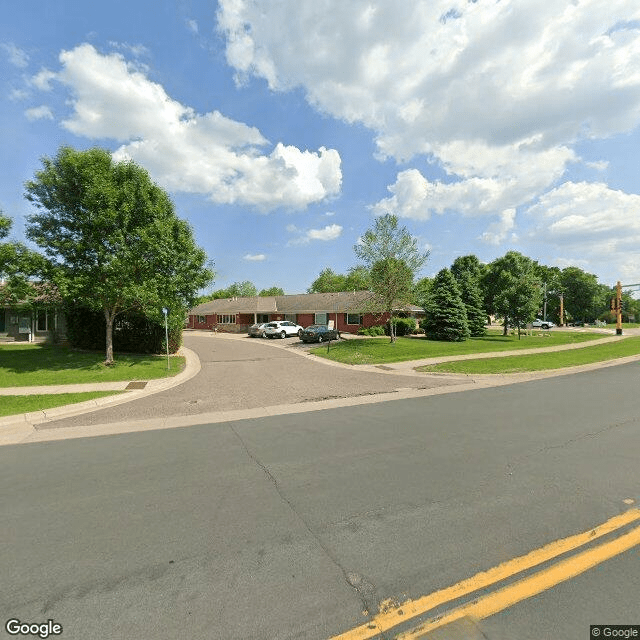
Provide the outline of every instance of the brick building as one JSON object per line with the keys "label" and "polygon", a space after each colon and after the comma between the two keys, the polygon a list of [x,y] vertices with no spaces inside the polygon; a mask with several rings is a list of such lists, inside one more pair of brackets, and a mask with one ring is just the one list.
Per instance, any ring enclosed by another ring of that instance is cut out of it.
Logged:
{"label": "brick building", "polygon": [[[252,324],[277,320],[289,320],[305,327],[315,324],[326,324],[331,320],[340,332],[356,333],[360,328],[367,328],[376,325],[383,325],[388,321],[389,313],[377,312],[371,293],[366,291],[303,294],[263,297],[239,297],[218,299],[203,303],[190,310],[186,328],[195,329],[204,329],[238,333],[246,332]],[[413,305],[409,305],[397,308],[397,314],[418,319],[424,317],[424,309]]]}

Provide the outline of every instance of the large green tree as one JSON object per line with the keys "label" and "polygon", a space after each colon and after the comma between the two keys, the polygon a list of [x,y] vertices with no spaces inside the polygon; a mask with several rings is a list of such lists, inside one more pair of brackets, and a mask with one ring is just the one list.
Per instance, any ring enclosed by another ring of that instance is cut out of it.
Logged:
{"label": "large green tree", "polygon": [[168,309],[171,323],[183,323],[186,311],[196,301],[196,293],[212,280],[213,274],[207,266],[206,253],[195,244],[191,227],[176,215],[173,204],[166,192],[153,183],[145,170],[132,162],[115,162],[107,150],[96,148],[84,151],[62,146],[54,158],[42,158],[43,169],[35,174],[34,180],[27,182],[25,196],[39,211],[28,218],[27,237],[43,248],[52,265],[51,277],[64,298],[103,312],[106,325],[106,364],[113,364],[113,323],[118,314],[131,309],[142,310],[149,318],[162,320],[164,308]]}
{"label": "large green tree", "polygon": [[320,272],[319,276],[315,279],[307,290],[307,293],[324,293],[346,291],[346,277],[333,271],[330,267],[327,267]]}
{"label": "large green tree", "polygon": [[564,268],[560,275],[560,283],[564,297],[564,305],[565,311],[571,319],[591,322],[601,313],[606,310],[606,295],[603,295],[603,290],[595,275],[588,273],[577,267]]}
{"label": "large green tree", "polygon": [[536,271],[536,265],[534,261],[518,252],[510,251],[502,257],[497,259],[490,263],[483,279],[488,302],[488,311],[504,318],[504,330],[505,336],[509,324],[518,328],[518,333],[520,337],[520,329],[533,320],[538,312],[542,302],[542,287]]}
{"label": "large green tree", "polygon": [[283,289],[276,286],[274,286],[267,289],[263,289],[257,294],[261,297],[281,296],[285,295]]}
{"label": "large green tree", "polygon": [[484,306],[484,300],[480,285],[480,280],[485,268],[474,254],[456,258],[451,268],[451,273],[459,287],[462,300],[466,308],[468,326],[471,337],[485,336],[487,315]]}
{"label": "large green tree", "polygon": [[449,269],[444,268],[440,271],[433,280],[428,304],[425,310],[426,316],[423,324],[427,339],[449,341],[464,341],[470,336],[467,320],[466,308],[456,281]]}
{"label": "large green tree", "polygon": [[[375,297],[375,304],[382,303],[385,312],[389,313],[391,329],[390,333],[391,343],[396,341],[393,319],[396,308],[410,304],[414,293],[413,283],[416,276],[428,258],[429,252],[419,251],[417,239],[404,227],[399,227],[397,216],[389,214],[377,217],[372,228],[368,229],[354,247],[354,252],[371,274],[371,290]],[[385,268],[391,271],[391,276],[382,277]],[[374,267],[377,273],[374,277]]]}
{"label": "large green tree", "polygon": [[340,274],[335,272],[329,267],[323,269],[307,290],[308,293],[322,293],[352,291],[365,291],[370,289],[371,283],[371,278],[369,269],[362,265],[358,265],[349,269],[347,274]]}
{"label": "large green tree", "polygon": [[46,261],[43,256],[36,252],[31,250],[21,242],[13,241],[8,238],[14,221],[0,210],[0,281],[4,281],[4,285],[0,289],[0,304],[6,304],[15,305],[20,303],[26,306],[31,305],[36,297],[41,297],[43,293],[42,286],[35,286],[33,279],[42,276],[46,269]]}

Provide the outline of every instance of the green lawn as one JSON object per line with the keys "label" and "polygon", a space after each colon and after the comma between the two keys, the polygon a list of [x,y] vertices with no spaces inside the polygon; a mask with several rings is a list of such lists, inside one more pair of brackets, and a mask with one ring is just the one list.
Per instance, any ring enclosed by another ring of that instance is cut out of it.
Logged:
{"label": "green lawn", "polygon": [[313,354],[346,364],[378,364],[452,355],[460,355],[545,347],[584,342],[607,337],[601,333],[585,332],[586,333],[557,331],[552,330],[543,337],[538,335],[524,336],[519,340],[517,335],[503,336],[499,331],[492,331],[486,336],[455,343],[428,340],[424,338],[399,338],[395,344],[391,344],[388,337],[382,338],[354,339],[331,344],[329,352],[325,346],[312,349]]}
{"label": "green lawn", "polygon": [[587,346],[581,349],[517,356],[507,356],[499,358],[482,358],[460,361],[447,362],[436,365],[430,365],[416,368],[422,372],[437,372],[475,374],[485,374],[514,373],[555,369],[594,363],[629,356],[640,354],[640,337],[621,339],[617,341],[602,345]]}
{"label": "green lawn", "polygon": [[104,353],[75,351],[67,347],[29,344],[2,344],[0,348],[0,387],[50,385],[137,380],[147,380],[173,376],[184,368],[185,358],[180,356],[172,356],[170,360],[170,369],[168,372],[166,356],[144,355],[115,355],[116,365],[108,367],[104,365]]}
{"label": "green lawn", "polygon": [[98,392],[30,395],[14,396],[0,396],[0,417],[18,414],[33,412],[86,401],[121,393],[118,391],[106,391]]}

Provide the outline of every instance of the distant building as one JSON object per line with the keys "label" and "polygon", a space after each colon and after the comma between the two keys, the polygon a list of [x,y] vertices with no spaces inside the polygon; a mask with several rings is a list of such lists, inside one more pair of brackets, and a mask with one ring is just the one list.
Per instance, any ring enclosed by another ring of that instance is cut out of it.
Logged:
{"label": "distant building", "polygon": [[61,338],[66,335],[66,325],[65,316],[61,308],[61,302],[57,293],[49,290],[42,285],[35,283],[33,285],[39,294],[28,302],[24,301],[13,302],[5,299],[3,295],[3,283],[0,283],[0,340],[9,341],[43,341],[51,338],[54,334]]}
{"label": "distant building", "polygon": [[[288,320],[305,327],[314,324],[327,324],[331,320],[339,331],[355,333],[361,328],[366,328],[376,325],[384,325],[389,319],[389,313],[376,312],[371,292],[365,291],[301,294],[264,297],[244,297],[222,298],[203,303],[190,310],[187,323],[187,328],[239,333],[246,332],[252,324],[280,320]],[[406,305],[394,310],[401,316],[418,318],[424,317],[424,310],[414,305]]]}

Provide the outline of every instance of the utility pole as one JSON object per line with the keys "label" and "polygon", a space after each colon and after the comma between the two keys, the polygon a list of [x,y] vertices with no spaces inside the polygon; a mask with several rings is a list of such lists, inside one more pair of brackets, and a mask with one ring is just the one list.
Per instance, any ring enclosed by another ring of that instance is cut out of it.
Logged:
{"label": "utility pole", "polygon": [[616,335],[622,335],[622,286],[620,281],[617,282],[616,291]]}
{"label": "utility pole", "polygon": [[543,315],[543,321],[545,321],[546,323],[547,317],[546,318],[547,311],[547,285],[545,281],[544,286],[544,294]]}
{"label": "utility pole", "polygon": [[559,326],[563,326],[564,322],[563,323],[564,317],[564,306],[563,293],[560,293],[560,322]]}

